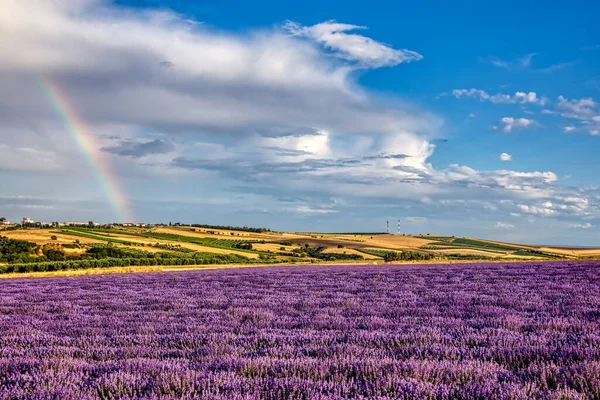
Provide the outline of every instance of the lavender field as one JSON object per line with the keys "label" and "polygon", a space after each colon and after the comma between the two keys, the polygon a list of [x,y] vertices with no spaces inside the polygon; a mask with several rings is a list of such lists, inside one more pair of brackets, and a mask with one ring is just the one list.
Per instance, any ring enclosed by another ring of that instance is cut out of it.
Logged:
{"label": "lavender field", "polygon": [[0,281],[0,399],[168,399],[172,398],[297,399],[341,398],[466,399],[600,399],[600,261],[553,263],[313,267],[309,266],[13,280]]}

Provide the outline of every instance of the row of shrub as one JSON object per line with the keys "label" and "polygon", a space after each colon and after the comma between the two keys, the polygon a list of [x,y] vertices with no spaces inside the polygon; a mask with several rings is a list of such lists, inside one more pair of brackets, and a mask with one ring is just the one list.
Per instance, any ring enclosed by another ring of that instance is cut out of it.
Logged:
{"label": "row of shrub", "polygon": [[403,251],[401,252],[389,252],[385,254],[384,258],[386,262],[401,261],[424,260],[429,260],[435,257],[431,254],[412,251]]}
{"label": "row of shrub", "polygon": [[259,228],[243,226],[244,227],[232,226],[211,225],[203,224],[193,224],[189,226],[197,228],[214,229],[225,230],[242,231],[247,232],[260,233],[271,232],[271,229],[265,228],[259,227]]}
{"label": "row of shrub", "polygon": [[217,264],[251,263],[252,260],[242,256],[231,254],[196,253],[191,257],[171,257],[149,258],[113,258],[67,261],[44,262],[17,264],[0,265],[0,273],[23,272],[33,272],[52,271],[115,267],[138,266],[155,266],[178,265],[194,265]]}
{"label": "row of shrub", "polygon": [[110,244],[91,244],[89,249],[86,252],[86,254],[91,256],[96,259],[113,258],[153,258],[156,256],[152,253],[147,251],[135,249],[124,247],[117,247]]}
{"label": "row of shrub", "polygon": [[501,259],[503,258],[497,257],[492,257],[480,254],[466,254],[455,253],[451,254],[445,254],[441,256],[443,257],[450,260],[486,260]]}
{"label": "row of shrub", "polygon": [[380,249],[360,248],[356,249],[356,250],[366,254],[372,255],[380,257],[385,257],[385,256],[389,251],[390,250]]}
{"label": "row of shrub", "polygon": [[154,243],[156,244],[152,244],[152,247],[183,253],[193,253],[196,251],[195,250],[183,247],[181,245],[177,245],[158,243]]}
{"label": "row of shrub", "polygon": [[360,260],[364,258],[361,255],[353,254],[327,253],[322,252],[328,248],[324,246],[312,247],[308,244],[306,244],[302,247],[296,248],[292,250],[293,254],[299,257],[309,257],[314,258],[325,261],[350,260]]}

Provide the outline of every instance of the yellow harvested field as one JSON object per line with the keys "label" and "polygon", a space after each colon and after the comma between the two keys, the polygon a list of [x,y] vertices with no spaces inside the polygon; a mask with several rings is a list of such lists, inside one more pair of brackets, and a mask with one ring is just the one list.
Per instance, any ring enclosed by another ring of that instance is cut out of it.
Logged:
{"label": "yellow harvested field", "polygon": [[347,248],[327,248],[327,249],[323,251],[323,253],[336,254],[352,254],[361,256],[366,259],[381,259],[381,257],[364,253],[353,249]]}
{"label": "yellow harvested field", "polygon": [[580,256],[585,256],[589,257],[594,256],[600,256],[600,249],[585,249],[587,250],[581,249],[583,250],[575,250],[577,255]]}
{"label": "yellow harvested field", "polygon": [[377,236],[373,236],[373,239],[367,238],[364,243],[364,246],[360,247],[376,247],[394,249],[417,249],[422,246],[426,245],[434,241],[410,236],[382,235]]}
{"label": "yellow harvested field", "polygon": [[[262,251],[281,252],[290,252],[294,249],[299,247],[297,246],[287,246],[275,243],[252,243],[253,249],[256,250]],[[285,250],[281,250],[282,246]]]}
{"label": "yellow harvested field", "polygon": [[[336,240],[341,240],[353,242],[358,243],[365,243],[369,238],[370,240],[370,236],[362,235],[325,235],[324,238],[326,238]],[[373,236],[374,238],[377,236]]]}
{"label": "yellow harvested field", "polygon": [[568,255],[573,256],[577,255],[576,251],[568,249],[563,249],[546,247],[542,247],[538,250],[542,251],[555,254],[564,255]]}
{"label": "yellow harvested field", "polygon": [[[43,245],[48,243],[69,244],[74,243],[77,239],[81,244],[92,243],[101,243],[103,240],[98,240],[57,233],[53,233],[51,230],[43,229],[30,229],[24,230],[6,231],[0,232],[0,236],[4,236],[13,239],[30,241],[40,245]],[[52,240],[51,236],[56,236],[58,240]]]}
{"label": "yellow harvested field", "polygon": [[589,257],[600,256],[600,249],[596,249],[580,248],[581,249],[573,248],[572,249],[566,248],[541,247],[540,250],[545,252],[557,254],[562,255],[570,256]]}
{"label": "yellow harvested field", "polygon": [[79,255],[86,252],[86,248],[72,248],[74,249],[66,248],[61,249],[63,250],[65,254],[74,256]]}

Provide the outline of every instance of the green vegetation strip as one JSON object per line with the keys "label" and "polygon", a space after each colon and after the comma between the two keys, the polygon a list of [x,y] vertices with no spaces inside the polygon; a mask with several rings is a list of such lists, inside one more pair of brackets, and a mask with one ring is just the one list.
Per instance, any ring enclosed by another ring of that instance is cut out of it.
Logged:
{"label": "green vegetation strip", "polygon": [[561,258],[561,256],[557,255],[550,254],[539,251],[533,250],[523,250],[512,253],[512,255],[524,256],[528,256],[546,258],[550,259]]}
{"label": "green vegetation strip", "polygon": [[77,228],[67,230],[70,234],[74,234],[84,237],[129,245],[136,245],[136,242],[129,242],[109,237],[109,232],[149,239],[153,239],[188,243],[228,250],[233,250],[241,252],[246,252],[254,254],[269,254],[266,252],[257,251],[236,247],[241,244],[258,242],[253,240],[235,239],[196,238],[189,236],[165,233],[149,232],[134,232],[123,230],[101,229]]}
{"label": "green vegetation strip", "polygon": [[218,264],[249,264],[253,261],[242,256],[231,254],[199,253],[194,253],[193,256],[184,257],[132,258],[113,258],[52,262],[44,262],[20,264],[0,265],[0,273],[22,272],[39,272],[97,268],[101,268],[129,266],[155,266],[178,265],[195,265]]}
{"label": "green vegetation strip", "polygon": [[390,250],[384,249],[372,249],[360,248],[356,250],[367,254],[382,257],[386,261],[403,261],[424,260],[428,260],[434,257],[432,254],[405,250],[399,251]]}
{"label": "green vegetation strip", "polygon": [[418,247],[424,250],[460,250],[458,249],[473,250],[484,251],[489,253],[502,254],[506,254],[508,251],[502,251],[476,246],[472,246],[456,244],[448,243],[437,242],[432,244]]}
{"label": "green vegetation strip", "polygon": [[470,239],[455,238],[451,243],[462,245],[472,246],[487,250],[489,249],[493,250],[506,251],[518,251],[523,250],[523,248],[493,243],[486,242]]}
{"label": "green vegetation strip", "polygon": [[361,248],[357,248],[356,250],[363,253],[375,256],[382,257],[382,258],[385,257],[386,254],[392,251],[393,250],[383,250],[371,249]]}
{"label": "green vegetation strip", "polygon": [[449,242],[453,240],[454,239],[453,237],[437,236],[429,236],[419,235],[414,237],[418,238],[423,239],[436,241]]}
{"label": "green vegetation strip", "polygon": [[57,231],[53,231],[52,233],[57,233],[79,237],[108,242],[132,246],[133,245],[138,245],[138,243],[117,239],[99,234],[82,232],[78,230],[61,230]]}

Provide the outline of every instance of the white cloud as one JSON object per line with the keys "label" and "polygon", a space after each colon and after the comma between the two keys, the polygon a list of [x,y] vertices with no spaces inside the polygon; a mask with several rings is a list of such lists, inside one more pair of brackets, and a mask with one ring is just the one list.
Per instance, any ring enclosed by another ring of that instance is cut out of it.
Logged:
{"label": "white cloud", "polygon": [[504,117],[498,122],[504,124],[503,131],[506,132],[511,132],[515,128],[528,128],[526,127],[537,125],[536,121],[531,119],[523,118]]}
{"label": "white cloud", "polygon": [[509,223],[499,222],[497,222],[496,225],[497,228],[504,229],[514,229],[514,225]]}
{"label": "white cloud", "polygon": [[[32,0],[9,0],[0,16],[0,37],[10,37],[11,41],[0,47],[0,95],[0,115],[3,119],[3,138],[12,123],[18,132],[26,120],[40,131],[64,137],[64,128],[50,105],[43,97],[36,76],[50,77],[82,114],[102,148],[115,148],[115,140],[106,137],[126,135],[131,142],[147,143],[152,140],[167,140],[181,153],[188,148],[182,141],[214,134],[222,140],[228,137],[263,138],[287,137],[278,145],[312,151],[319,156],[325,156],[311,132],[328,131],[327,141],[350,135],[369,135],[376,146],[388,142],[404,153],[431,147],[424,137],[434,135],[441,119],[415,109],[380,103],[356,83],[352,70],[301,37],[310,32],[338,53],[365,66],[393,65],[421,57],[411,52],[394,49],[365,37],[344,33],[352,26],[330,22],[308,27],[296,27],[298,36],[288,36],[277,30],[267,30],[243,35],[214,32],[203,25],[191,24],[170,13],[161,11],[132,12],[113,7],[109,1],[90,0],[74,3],[67,1],[40,2]],[[161,132],[161,138],[136,137],[139,132]],[[62,138],[65,151],[77,152],[75,145]],[[37,142],[36,133],[30,133],[24,141],[30,143]],[[117,133],[112,129],[115,124],[123,128]],[[117,169],[128,170],[124,164]]]}
{"label": "white cloud", "polygon": [[538,206],[531,206],[524,204],[522,204],[518,206],[521,211],[526,213],[543,216],[550,216],[556,214],[556,210],[552,209],[552,207],[546,207],[542,205]]}
{"label": "white cloud", "polygon": [[591,98],[577,99],[569,100],[562,96],[558,96],[558,101],[557,108],[561,111],[563,116],[583,120],[589,119],[595,116],[595,109],[598,104]]}
{"label": "white cloud", "polygon": [[498,157],[503,161],[511,161],[513,156],[507,153],[503,153]]}
{"label": "white cloud", "polygon": [[548,100],[544,97],[540,97],[534,92],[517,92],[513,95],[499,93],[494,95],[491,95],[485,91],[480,89],[470,88],[472,89],[454,89],[451,94],[458,98],[468,97],[473,98],[477,98],[481,101],[489,101],[495,104],[533,104],[541,106],[545,105]]}
{"label": "white cloud", "polygon": [[[572,99],[570,100],[560,95],[556,107],[563,117],[578,120],[583,125],[582,129],[586,129],[593,136],[597,135],[600,130],[600,113],[599,104],[592,98]],[[575,130],[575,127],[566,127],[564,132],[570,132]]]}
{"label": "white cloud", "polygon": [[520,65],[525,68],[530,67],[532,63],[532,58],[536,55],[538,55],[535,53],[530,53],[522,57],[518,60]]}
{"label": "white cloud", "polygon": [[581,223],[577,223],[575,224],[570,224],[570,228],[575,229],[589,229],[593,227],[594,226],[590,223],[586,223],[582,224]]}
{"label": "white cloud", "polygon": [[566,126],[564,127],[563,128],[563,132],[568,133],[575,131],[577,128],[573,126]]}
{"label": "white cloud", "polygon": [[586,51],[591,51],[600,50],[600,44],[594,44],[596,45],[585,46],[581,48],[581,50]]}
{"label": "white cloud", "polygon": [[567,62],[562,62],[554,64],[552,64],[546,67],[540,68],[535,70],[536,72],[545,73],[549,73],[554,72],[560,70],[562,70],[575,65],[577,63],[574,61],[571,61]]}
{"label": "white cloud", "polygon": [[490,57],[482,61],[487,62],[497,67],[502,68],[509,70],[518,69],[525,69],[530,67],[532,63],[532,59],[537,53],[530,53],[518,58],[514,61],[509,61],[503,60],[497,57]]}
{"label": "white cloud", "polygon": [[425,217],[420,217],[416,216],[412,217],[408,216],[410,217],[405,217],[400,220],[403,221],[407,221],[415,223],[421,223],[419,224],[425,223],[429,220]]}
{"label": "white cloud", "polygon": [[547,100],[543,97],[539,98],[535,92],[530,92],[526,93],[522,92],[516,92],[514,96],[518,103],[523,104],[536,104],[541,106],[545,105]]}
{"label": "white cloud", "polygon": [[421,60],[423,56],[414,51],[404,49],[398,50],[387,45],[364,36],[358,34],[346,33],[351,31],[368,29],[367,27],[341,23],[331,20],[326,22],[321,23],[311,26],[303,26],[295,22],[289,21],[283,27],[293,35],[305,37],[309,38],[321,44],[330,50],[337,56],[346,60],[357,62],[360,66],[374,68],[386,66],[393,66],[401,63]]}
{"label": "white cloud", "polygon": [[497,57],[490,57],[483,60],[497,67],[513,71],[525,70],[538,73],[549,73],[569,67],[575,64],[574,61],[558,63],[539,68],[533,68],[532,60],[536,53],[530,53],[511,61],[503,60]]}
{"label": "white cloud", "polygon": [[296,210],[298,213],[307,214],[327,214],[334,213],[338,212],[336,210],[320,208],[312,208],[308,206],[304,205],[297,207]]}
{"label": "white cloud", "polygon": [[[55,172],[64,170],[65,165],[58,156],[54,152],[42,149],[37,149],[27,146],[12,146],[4,143],[0,143],[0,172],[2,169],[9,170],[45,172]],[[4,137],[0,135],[0,141]]]}

